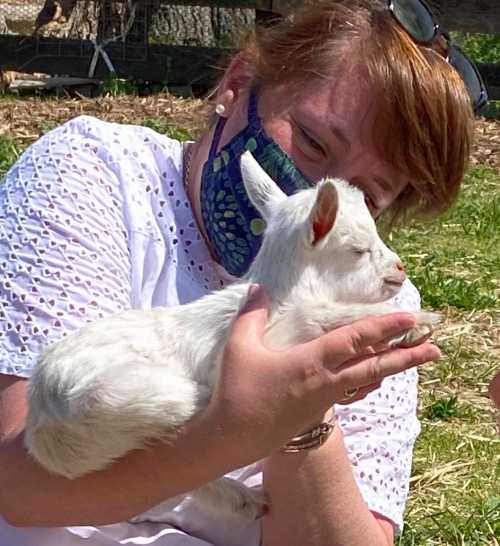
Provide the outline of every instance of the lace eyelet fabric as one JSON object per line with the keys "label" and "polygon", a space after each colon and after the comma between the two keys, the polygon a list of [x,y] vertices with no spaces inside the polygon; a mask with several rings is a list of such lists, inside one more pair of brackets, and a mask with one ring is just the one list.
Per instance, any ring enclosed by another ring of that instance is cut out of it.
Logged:
{"label": "lace eyelet fabric", "polygon": [[[0,352],[2,372],[27,377],[42,349],[83,324],[128,308],[140,308],[186,302],[224,284],[211,259],[194,220],[185,192],[177,185],[182,166],[180,145],[145,128],[107,124],[83,115],[48,133],[27,149],[19,160],[9,171],[0,187],[0,302]],[[179,276],[185,277],[189,290],[177,290],[176,283]],[[178,156],[174,162],[171,157],[174,150]]]}
{"label": "lace eyelet fabric", "polygon": [[[187,303],[229,283],[211,256],[197,226],[183,183],[182,144],[144,127],[108,123],[82,115],[47,133],[25,151],[0,184],[0,373],[28,378],[43,349],[88,322],[130,308],[144,309]],[[420,428],[416,415],[417,372],[412,370],[384,380],[381,388],[360,402],[336,408],[357,483],[370,509],[387,517],[401,530],[410,474],[412,447]],[[186,494],[142,516],[137,522],[107,526],[15,530],[0,519],[0,544],[31,546],[72,546],[88,544],[92,536],[92,546],[144,543],[173,546],[205,544],[255,546],[260,542],[260,526],[221,521],[204,512]],[[257,463],[228,474],[252,487],[262,487],[261,466]],[[408,281],[393,304],[399,309],[418,310],[419,294]]]}

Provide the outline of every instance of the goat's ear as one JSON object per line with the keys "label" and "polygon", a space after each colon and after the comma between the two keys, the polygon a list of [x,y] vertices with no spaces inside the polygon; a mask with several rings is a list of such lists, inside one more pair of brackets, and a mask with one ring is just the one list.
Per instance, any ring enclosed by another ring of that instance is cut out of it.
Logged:
{"label": "goat's ear", "polygon": [[316,246],[327,237],[334,225],[337,216],[338,208],[338,192],[333,182],[328,180],[319,183],[317,189],[316,200],[311,211],[309,218],[309,224],[308,228],[310,233],[309,240],[312,246]]}
{"label": "goat's ear", "polygon": [[272,207],[286,198],[286,195],[261,167],[248,150],[242,154],[240,161],[241,170],[244,183],[249,199],[260,213],[264,219],[268,219],[271,214]]}

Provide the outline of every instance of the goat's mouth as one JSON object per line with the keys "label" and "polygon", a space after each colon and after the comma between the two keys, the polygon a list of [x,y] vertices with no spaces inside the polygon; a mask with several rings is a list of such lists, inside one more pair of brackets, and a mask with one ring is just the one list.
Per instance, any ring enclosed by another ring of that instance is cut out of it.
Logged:
{"label": "goat's mouth", "polygon": [[384,279],[384,284],[389,286],[393,288],[401,288],[405,280],[399,277],[388,277]]}

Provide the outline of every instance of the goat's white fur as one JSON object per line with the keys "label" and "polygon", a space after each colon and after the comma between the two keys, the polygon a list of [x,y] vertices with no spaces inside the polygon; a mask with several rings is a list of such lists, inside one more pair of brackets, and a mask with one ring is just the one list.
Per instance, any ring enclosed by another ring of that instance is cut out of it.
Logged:
{"label": "goat's white fur", "polygon": [[[397,267],[398,257],[384,245],[378,236],[374,222],[365,204],[362,192],[340,180],[326,179],[314,187],[287,198],[247,151],[242,157],[241,163],[247,194],[267,222],[263,244],[244,280],[182,307],[154,308],[148,311],[130,310],[89,324],[48,348],[41,358],[29,383],[29,409],[25,438],[30,453],[48,470],[72,478],[103,468],[132,449],[143,447],[149,440],[169,438],[207,404],[218,376],[224,347],[234,320],[246,299],[249,283],[264,284],[270,299],[270,314],[264,342],[270,347],[282,348],[310,340],[332,329],[366,316],[392,312],[392,308],[383,302],[398,292],[404,275]],[[221,478],[193,493],[223,511],[231,511],[253,519],[258,512],[262,499],[236,481]],[[430,331],[436,316],[422,313],[417,316],[420,325],[397,342],[413,343]]]}

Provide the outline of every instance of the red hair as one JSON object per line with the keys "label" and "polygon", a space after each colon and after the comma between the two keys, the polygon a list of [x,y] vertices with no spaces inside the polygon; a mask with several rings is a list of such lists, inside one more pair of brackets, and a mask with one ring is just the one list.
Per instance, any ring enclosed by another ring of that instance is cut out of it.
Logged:
{"label": "red hair", "polygon": [[331,78],[346,70],[357,70],[374,92],[377,106],[374,141],[382,158],[387,160],[398,170],[409,174],[413,184],[407,187],[392,206],[393,219],[412,211],[437,213],[446,210],[455,200],[466,168],[472,144],[473,128],[473,114],[470,99],[460,76],[439,52],[428,47],[418,46],[395,21],[383,2],[376,0],[336,0],[310,3],[273,26],[257,30],[248,37],[240,53],[252,75],[252,85],[295,84],[310,80],[314,77]]}

